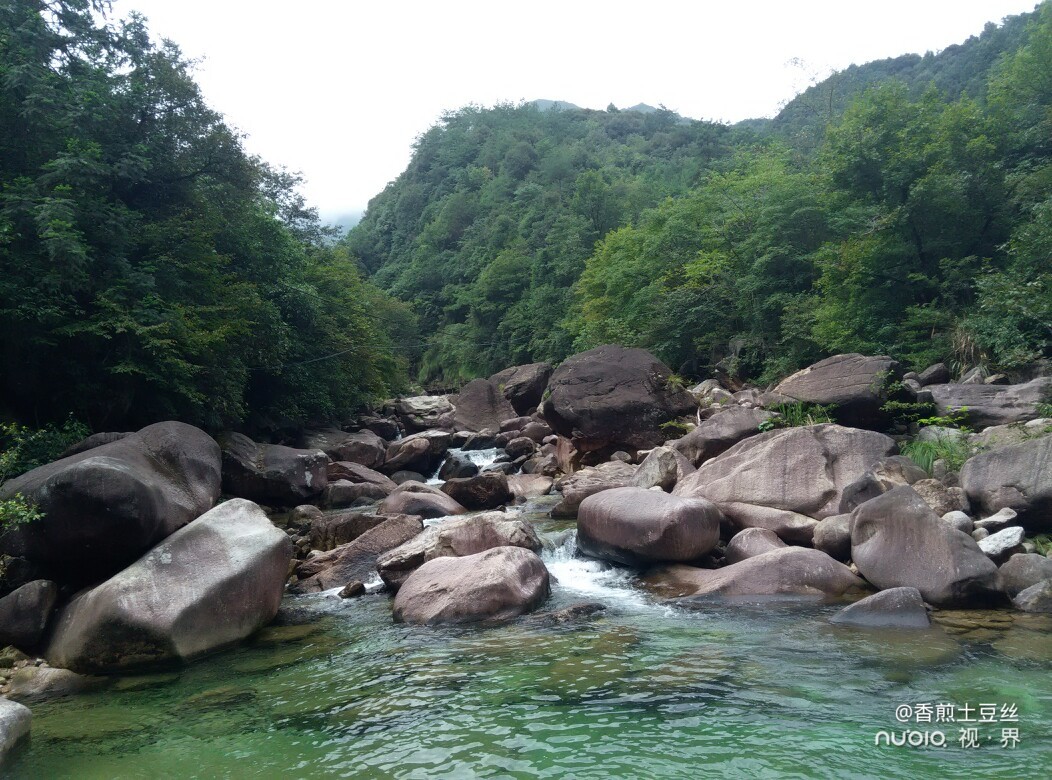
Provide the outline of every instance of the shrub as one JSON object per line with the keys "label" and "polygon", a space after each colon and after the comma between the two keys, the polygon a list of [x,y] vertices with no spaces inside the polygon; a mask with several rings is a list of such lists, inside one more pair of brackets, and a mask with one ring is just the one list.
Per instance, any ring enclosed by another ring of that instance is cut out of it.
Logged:
{"label": "shrub", "polygon": [[901,452],[930,475],[935,461],[940,459],[945,461],[950,469],[958,472],[971,454],[970,448],[966,442],[958,438],[942,437],[934,441],[917,440],[901,445]]}
{"label": "shrub", "polygon": [[83,424],[70,417],[60,427],[50,424],[38,429],[33,429],[13,423],[0,425],[0,483],[40,466],[58,459],[62,452],[89,435],[89,429]]}
{"label": "shrub", "polygon": [[794,402],[773,406],[768,410],[779,416],[761,422],[758,427],[760,431],[768,431],[777,428],[785,428],[806,426],[834,422],[831,413],[834,407],[830,405],[807,404],[802,402]]}

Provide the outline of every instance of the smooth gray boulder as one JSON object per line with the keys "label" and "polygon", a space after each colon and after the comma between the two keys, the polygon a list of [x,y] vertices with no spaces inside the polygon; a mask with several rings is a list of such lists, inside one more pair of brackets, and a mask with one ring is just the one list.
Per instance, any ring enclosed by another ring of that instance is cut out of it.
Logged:
{"label": "smooth gray boulder", "polygon": [[738,407],[730,407],[704,420],[693,430],[681,438],[667,444],[685,457],[696,467],[721,454],[740,441],[760,433],[760,424],[773,418],[773,414],[759,409],[749,409]]}
{"label": "smooth gray boulder", "polygon": [[220,493],[220,449],[216,442],[202,430],[180,422],[161,422],[120,439],[37,468],[0,485],[0,501],[20,494],[45,514],[41,520],[17,526],[0,537],[0,552],[26,559],[42,567],[53,581],[78,585],[106,577],[135,560],[149,548],[212,507]]}
{"label": "smooth gray boulder", "polygon": [[1052,435],[1044,435],[1032,440],[983,453],[969,459],[961,470],[961,484],[973,506],[980,508],[983,515],[991,515],[1006,507],[1018,512],[1018,523],[1032,533],[1052,530]]}
{"label": "smooth gray boulder", "polygon": [[883,424],[888,416],[880,408],[888,401],[887,385],[893,380],[901,378],[902,370],[899,364],[888,356],[869,357],[854,353],[831,356],[791,375],[774,387],[774,392],[804,403],[833,406],[830,413],[839,424],[855,427],[867,427]]}
{"label": "smooth gray boulder", "polygon": [[32,715],[29,708],[19,703],[10,700],[4,697],[0,697],[0,766],[19,743],[29,735],[31,728]]}
{"label": "smooth gray boulder", "polygon": [[599,463],[616,450],[650,449],[663,443],[666,438],[662,425],[681,416],[695,413],[698,406],[691,396],[670,380],[672,371],[649,352],[639,348],[628,349],[614,345],[605,345],[567,358],[552,374],[541,409],[545,420],[556,434],[569,438],[583,463]]}
{"label": "smooth gray boulder", "polygon": [[291,544],[286,534],[275,527],[255,503],[235,498],[221,504],[171,535],[139,560],[96,587],[83,591],[58,613],[45,655],[50,665],[88,673],[108,673],[158,664],[186,661],[240,641],[271,620],[279,607],[291,558]]}
{"label": "smooth gray boulder", "polygon": [[323,494],[328,483],[327,468],[330,458],[321,450],[303,450],[280,445],[258,443],[241,433],[227,433],[220,437],[223,457],[223,491],[229,495],[272,506],[290,507],[305,503]]}
{"label": "smooth gray boulder", "polygon": [[706,498],[716,504],[735,528],[767,527],[789,543],[810,544],[817,521],[839,513],[843,490],[881,459],[895,453],[896,443],[883,434],[831,424],[773,430],[744,440],[721,455],[701,465],[698,470],[677,484],[674,495]]}
{"label": "smooth gray boulder", "polygon": [[814,548],[826,553],[838,561],[847,562],[851,556],[851,539],[852,515],[848,513],[834,515],[823,519],[814,527],[813,540]]}
{"label": "smooth gray boulder", "polygon": [[770,551],[786,547],[785,543],[772,531],[760,528],[748,528],[739,532],[728,542],[725,552],[725,557],[727,564],[733,564]]}
{"label": "smooth gray boulder", "polygon": [[397,590],[414,570],[429,560],[440,557],[463,557],[497,547],[512,546],[540,552],[542,545],[533,527],[523,519],[500,512],[488,512],[472,516],[448,520],[428,527],[412,539],[378,557],[376,568],[381,578],[390,589]]}
{"label": "smooth gray boulder", "polygon": [[1004,592],[1010,597],[1014,597],[1022,591],[1047,579],[1052,579],[1052,560],[1042,555],[1034,553],[1018,553],[1011,556],[999,569],[1001,585]]}
{"label": "smooth gray boulder", "polygon": [[844,608],[831,617],[829,622],[834,624],[870,628],[930,628],[931,621],[920,591],[912,587],[898,587],[881,591]]}
{"label": "smooth gray boulder", "polygon": [[1052,579],[1046,579],[1027,588],[1016,595],[1012,600],[1013,606],[1022,611],[1032,613],[1052,613]]}
{"label": "smooth gray boulder", "polygon": [[711,551],[719,540],[721,515],[715,505],[703,499],[676,497],[663,492],[634,487],[624,487],[601,492],[588,497],[581,503],[577,518],[577,547],[586,555],[633,566],[661,562],[679,562],[696,560]]}
{"label": "smooth gray boulder", "polygon": [[630,481],[631,486],[647,489],[654,487],[659,487],[666,492],[670,492],[678,481],[696,470],[693,464],[680,452],[670,447],[663,446],[654,448],[640,464]]}
{"label": "smooth gray boulder", "polygon": [[11,645],[24,650],[35,648],[41,639],[58,597],[58,587],[53,581],[37,580],[26,584],[0,599],[0,647]]}
{"label": "smooth gray boulder", "polygon": [[997,590],[997,567],[981,550],[973,539],[942,521],[910,486],[901,486],[863,504],[854,511],[852,521],[852,559],[863,577],[882,590],[894,587],[915,587],[920,591],[925,601],[937,605],[948,605],[964,603],[976,597],[988,596]]}
{"label": "smooth gray boulder", "polygon": [[393,616],[395,621],[427,625],[504,622],[531,611],[548,599],[550,591],[549,573],[540,558],[532,551],[518,547],[497,547],[486,551],[463,557],[439,557],[424,563],[407,578],[394,599]]}

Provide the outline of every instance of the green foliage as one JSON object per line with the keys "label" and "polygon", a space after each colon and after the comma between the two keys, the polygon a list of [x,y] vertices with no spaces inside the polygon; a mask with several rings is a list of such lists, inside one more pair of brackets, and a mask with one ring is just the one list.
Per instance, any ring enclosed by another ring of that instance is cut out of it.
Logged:
{"label": "green foliage", "polygon": [[793,402],[775,405],[768,410],[778,415],[760,423],[759,430],[766,431],[778,428],[787,428],[807,426],[835,422],[831,414],[835,406],[829,405],[810,404],[802,402]]}
{"label": "green foliage", "polygon": [[0,500],[0,536],[20,525],[41,520],[45,516],[37,507],[27,502],[21,494],[17,494],[10,499]]}
{"label": "green foliage", "polygon": [[1052,418],[1052,403],[1041,403],[1036,406],[1036,412],[1039,418]]}
{"label": "green foliage", "polygon": [[1052,535],[1046,534],[1040,534],[1030,539],[1035,545],[1036,550],[1038,553],[1047,557],[1052,549]]}
{"label": "green foliage", "polygon": [[918,419],[918,424],[923,427],[929,426],[933,426],[956,429],[966,432],[970,432],[970,428],[967,427],[968,415],[968,407],[963,407],[949,411],[948,415],[940,416],[936,415]]}
{"label": "green foliage", "polygon": [[930,475],[935,461],[940,459],[945,461],[949,469],[958,472],[972,453],[966,442],[957,437],[941,437],[936,440],[915,440],[901,445],[900,449],[902,454],[906,456]]}
{"label": "green foliage", "polygon": [[91,431],[84,424],[69,417],[62,425],[48,424],[38,429],[33,429],[14,423],[0,424],[0,483],[40,466],[54,461],[69,447],[87,437]]}
{"label": "green foliage", "polygon": [[665,433],[666,437],[670,439],[677,438],[684,436],[693,430],[693,426],[677,420],[671,420],[660,425],[661,430]]}
{"label": "green foliage", "polygon": [[[253,427],[275,427],[336,418],[395,389],[408,359],[379,334],[368,301],[392,311],[378,291],[359,277],[353,259],[327,248],[331,237],[296,192],[297,179],[246,154],[239,138],[203,100],[188,63],[172,43],[153,44],[140,17],[104,25],[97,2],[13,0],[0,6],[0,306],[5,366],[14,367],[0,384],[0,407],[16,419],[60,420],[70,411],[97,429],[133,428],[162,418],[177,418],[214,428],[243,423]],[[412,317],[401,317],[402,341],[419,341],[404,332]]]}

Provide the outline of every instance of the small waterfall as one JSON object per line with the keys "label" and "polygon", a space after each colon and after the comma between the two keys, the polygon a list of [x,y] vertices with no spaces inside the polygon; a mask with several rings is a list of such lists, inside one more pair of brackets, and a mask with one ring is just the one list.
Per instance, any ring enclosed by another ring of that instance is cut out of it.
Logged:
{"label": "small waterfall", "polygon": [[544,551],[541,556],[550,573],[559,581],[554,589],[562,589],[610,606],[639,608],[653,606],[645,594],[632,585],[633,572],[593,559],[576,557],[576,531],[565,534],[565,539],[554,549]]}
{"label": "small waterfall", "polygon": [[[477,450],[464,450],[457,448],[453,448],[448,451],[446,458],[457,455],[466,457],[471,462],[479,467],[480,472],[495,462],[497,458],[504,454],[504,450],[499,448],[493,448]],[[438,476],[445,461],[444,460],[426,482],[430,485],[442,484],[444,481]]]}

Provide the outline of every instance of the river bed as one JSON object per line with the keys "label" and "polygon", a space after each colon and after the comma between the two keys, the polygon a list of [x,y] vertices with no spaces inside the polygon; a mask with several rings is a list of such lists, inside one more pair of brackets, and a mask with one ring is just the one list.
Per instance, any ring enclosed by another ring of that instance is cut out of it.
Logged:
{"label": "river bed", "polygon": [[[267,627],[246,644],[174,672],[123,678],[104,691],[35,704],[32,741],[4,771],[12,778],[306,777],[421,778],[452,777],[737,777],[760,778],[995,777],[1052,777],[1052,617],[995,613],[942,613],[931,631],[862,631],[827,624],[837,605],[814,603],[716,604],[697,613],[669,607],[636,586],[630,573],[573,556],[573,524],[545,519],[542,505],[533,505],[531,517],[549,544],[542,557],[557,580],[547,610],[587,601],[608,607],[599,617],[556,623],[528,617],[498,628],[422,628],[392,623],[389,597],[380,593],[342,602],[331,593],[286,599],[285,606],[315,613],[310,623]],[[924,733],[926,745],[887,745],[881,734]],[[962,729],[975,728],[978,747],[961,746]]]}

